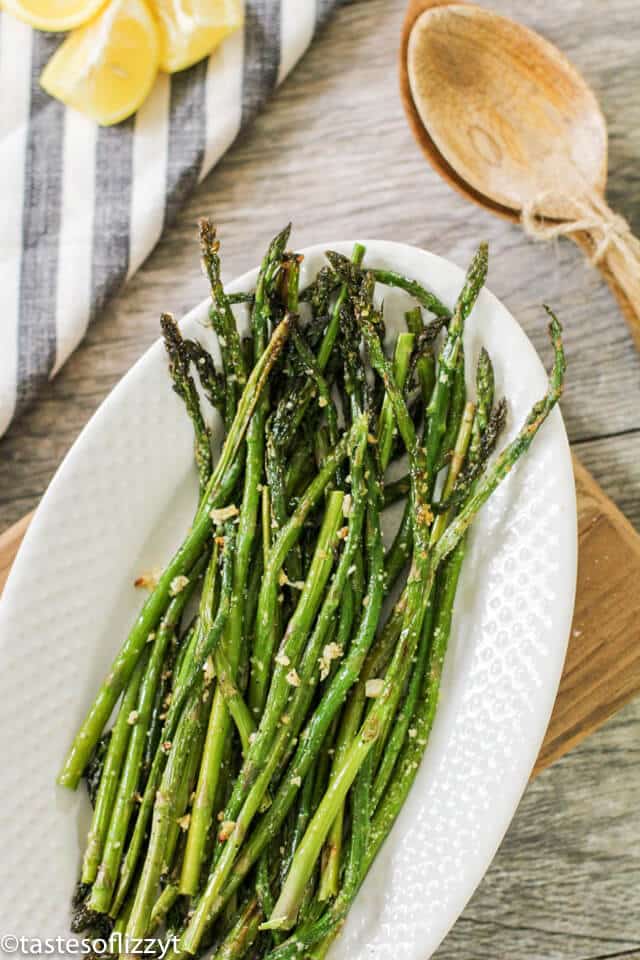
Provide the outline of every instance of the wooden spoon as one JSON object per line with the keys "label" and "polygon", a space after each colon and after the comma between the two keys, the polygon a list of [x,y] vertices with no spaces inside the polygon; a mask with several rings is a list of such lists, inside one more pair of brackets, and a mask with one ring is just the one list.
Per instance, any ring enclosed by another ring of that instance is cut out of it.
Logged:
{"label": "wooden spoon", "polygon": [[558,49],[531,30],[474,4],[436,0],[410,0],[404,25],[400,59],[401,94],[413,132],[433,167],[460,192],[495,213],[524,225],[531,233],[549,237],[566,233],[598,264],[620,303],[636,343],[640,350],[640,243],[623,219],[612,212],[604,199],[607,171],[607,129],[594,93]]}

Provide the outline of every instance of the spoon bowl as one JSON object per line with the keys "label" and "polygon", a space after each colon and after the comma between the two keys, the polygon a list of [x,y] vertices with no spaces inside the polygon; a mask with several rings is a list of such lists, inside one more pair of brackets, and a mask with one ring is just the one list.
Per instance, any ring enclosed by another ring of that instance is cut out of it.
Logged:
{"label": "spoon bowl", "polygon": [[[412,95],[420,117],[440,153],[468,184],[500,206],[518,211],[535,202],[538,213],[551,218],[576,216],[575,200],[604,192],[607,164],[607,135],[605,121],[595,96],[581,76],[551,44],[532,31],[487,10],[464,4],[452,4],[422,11],[410,32],[407,55]],[[464,116],[459,113],[459,104],[466,103]]]}

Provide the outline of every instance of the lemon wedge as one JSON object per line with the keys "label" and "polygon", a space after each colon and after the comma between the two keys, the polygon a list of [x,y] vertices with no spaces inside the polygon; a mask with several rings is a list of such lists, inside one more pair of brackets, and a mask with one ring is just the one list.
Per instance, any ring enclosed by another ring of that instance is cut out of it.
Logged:
{"label": "lemon wedge", "polygon": [[105,0],[2,0],[0,5],[10,13],[37,29],[55,32],[68,30],[78,26],[90,20],[104,4]]}
{"label": "lemon wedge", "polygon": [[111,0],[94,20],[71,33],[49,61],[40,78],[41,85],[50,95],[79,110],[104,126],[112,125],[128,117],[138,109],[151,90],[158,70],[160,45],[157,24],[145,0]]}
{"label": "lemon wedge", "polygon": [[160,27],[160,66],[162,70],[171,73],[185,69],[212,53],[223,40],[243,24],[243,6],[240,0],[154,0],[154,7]]}

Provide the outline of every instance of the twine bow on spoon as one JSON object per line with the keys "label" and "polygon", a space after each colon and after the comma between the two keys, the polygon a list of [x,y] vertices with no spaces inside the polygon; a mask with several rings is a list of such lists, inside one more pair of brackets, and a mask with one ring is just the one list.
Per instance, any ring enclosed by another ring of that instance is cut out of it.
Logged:
{"label": "twine bow on spoon", "polygon": [[[640,241],[633,233],[629,224],[625,218],[611,210],[603,197],[594,192],[589,192],[584,199],[571,200],[570,205],[575,214],[560,221],[548,219],[544,212],[559,206],[551,191],[547,191],[534,200],[526,203],[522,206],[521,221],[524,230],[532,239],[547,241],[562,236],[573,238],[584,249],[591,264],[598,267],[612,286],[620,301],[636,344],[640,350]],[[561,207],[567,207],[566,196]]]}

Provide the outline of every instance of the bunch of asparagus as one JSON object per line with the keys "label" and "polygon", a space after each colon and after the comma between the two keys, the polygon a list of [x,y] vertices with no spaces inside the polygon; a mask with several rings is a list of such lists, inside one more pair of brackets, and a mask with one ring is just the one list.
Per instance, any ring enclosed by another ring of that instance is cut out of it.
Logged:
{"label": "bunch of asparagus", "polygon": [[[487,274],[487,247],[481,244],[452,312],[420,284],[393,272],[366,269],[364,248],[357,244],[350,260],[334,252],[306,289],[300,290],[300,256],[288,251],[289,226],[271,241],[261,266],[254,292],[231,296],[224,292],[215,229],[205,220],[200,227],[202,259],[211,287],[210,321],[220,344],[221,369],[200,342],[185,339],[169,314],[161,320],[173,383],[193,423],[200,496],[193,523],[178,551],[158,578],[71,746],[58,782],[73,789],[86,776],[94,811],[75,897],[74,929],[117,930],[130,939],[161,935],[174,937],[173,957],[209,953],[220,960],[245,957],[284,960],[324,957],[412,786],[433,722],[468,528],[481,507],[527,449],[561,394],[565,365],[559,325],[549,310],[555,358],[547,389],[512,442],[490,460],[505,418],[505,401],[495,402],[492,362],[484,349],[477,360],[475,399],[467,397],[463,329]],[[416,300],[388,359],[376,284],[403,288]],[[216,463],[201,397],[206,397],[222,418],[226,435]],[[397,500],[403,503],[402,519],[392,544],[384,550],[381,514]],[[384,483],[391,463],[406,456],[409,471],[399,480]],[[239,337],[234,310],[250,313],[250,337]]]}

